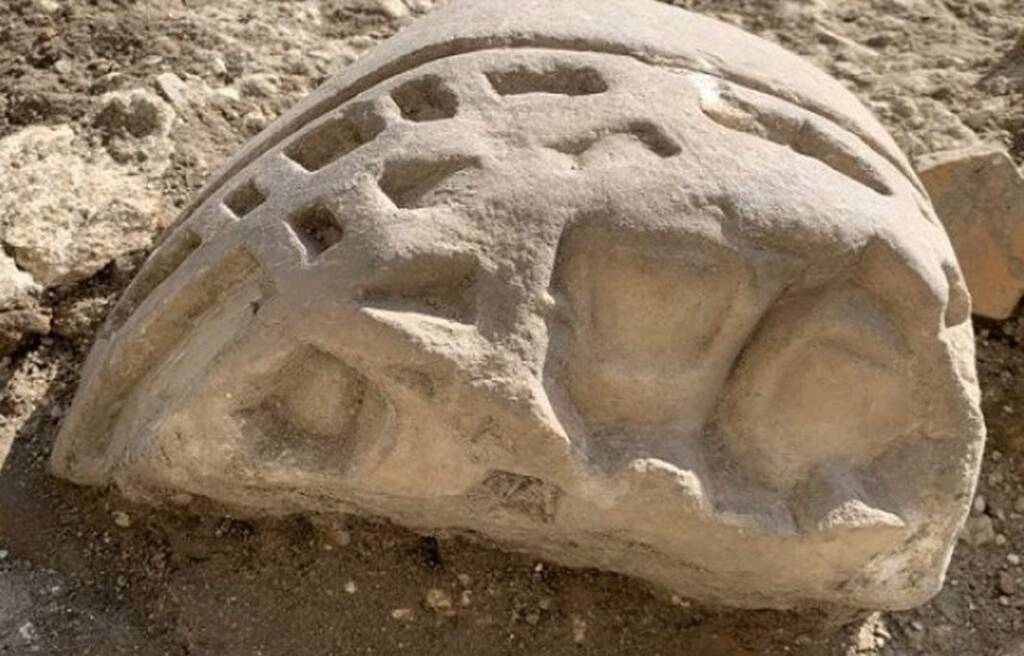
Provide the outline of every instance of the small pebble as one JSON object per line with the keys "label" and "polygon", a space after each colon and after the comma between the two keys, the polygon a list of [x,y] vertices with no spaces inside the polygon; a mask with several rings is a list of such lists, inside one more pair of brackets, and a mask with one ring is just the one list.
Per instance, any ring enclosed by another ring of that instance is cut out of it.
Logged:
{"label": "small pebble", "polygon": [[1008,571],[999,572],[997,588],[1003,595],[1011,596],[1017,593],[1018,587],[1015,577]]}
{"label": "small pebble", "polygon": [[208,70],[214,75],[221,77],[226,76],[228,72],[227,67],[222,57],[218,56],[213,56],[208,62]]}
{"label": "small pebble", "polygon": [[129,528],[131,525],[131,521],[130,517],[126,512],[120,511],[114,511],[112,514],[115,525],[121,528]]}
{"label": "small pebble", "polygon": [[974,498],[972,505],[971,514],[975,516],[979,516],[985,513],[987,505],[986,499],[983,495],[979,494]]}
{"label": "small pebble", "polygon": [[37,638],[36,628],[32,622],[26,622],[19,627],[18,632],[23,641],[28,642],[34,642]]}
{"label": "small pebble", "polygon": [[1021,557],[1018,554],[1012,553],[1007,555],[1007,561],[1011,564],[1015,566],[1020,565],[1021,561]]}
{"label": "small pebble", "polygon": [[1017,498],[1014,504],[1014,509],[1016,512],[1024,514],[1024,496],[1020,496],[1022,497]]}
{"label": "small pebble", "polygon": [[994,542],[998,546],[1005,546],[1007,543],[1007,539],[1005,535],[1000,533],[995,536]]}
{"label": "small pebble", "polygon": [[968,518],[961,532],[961,538],[974,547],[980,547],[993,541],[996,537],[996,533],[993,525],[992,519],[986,515]]}
{"label": "small pebble", "polygon": [[36,9],[41,12],[47,14],[53,14],[58,12],[61,8],[60,4],[54,0],[37,0],[34,4]]}
{"label": "small pebble", "polygon": [[581,644],[585,641],[588,627],[586,621],[574,614],[571,618],[572,635],[574,643]]}
{"label": "small pebble", "polygon": [[443,590],[436,588],[428,590],[425,600],[425,605],[434,612],[443,615],[450,615],[454,614],[453,601],[449,593]]}
{"label": "small pebble", "polygon": [[253,74],[242,78],[239,82],[240,91],[247,96],[261,98],[271,98],[278,94],[280,82],[278,78],[271,74]]}
{"label": "small pebble", "polygon": [[174,106],[179,108],[184,107],[187,103],[187,94],[188,90],[187,86],[183,80],[175,74],[171,72],[165,72],[155,77],[155,84],[158,90],[163,97]]}
{"label": "small pebble", "polygon": [[353,581],[349,581],[344,584],[343,589],[347,594],[355,594],[357,591],[357,584]]}
{"label": "small pebble", "polygon": [[462,573],[457,575],[457,579],[462,587],[469,587],[472,583],[472,579],[470,575]]}
{"label": "small pebble", "polygon": [[413,610],[409,608],[398,608],[391,611],[391,617],[395,620],[405,622],[412,621],[414,618]]}
{"label": "small pebble", "polygon": [[693,602],[684,599],[677,595],[672,595],[671,599],[671,603],[676,606],[684,608],[690,608]]}
{"label": "small pebble", "polygon": [[192,494],[184,493],[179,493],[171,496],[169,501],[173,504],[177,506],[186,506],[190,504],[193,500]]}

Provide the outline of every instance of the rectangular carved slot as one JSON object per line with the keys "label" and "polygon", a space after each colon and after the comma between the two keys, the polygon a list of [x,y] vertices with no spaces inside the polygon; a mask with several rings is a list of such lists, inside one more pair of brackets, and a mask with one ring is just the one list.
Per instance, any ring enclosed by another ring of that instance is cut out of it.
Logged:
{"label": "rectangular carved slot", "polygon": [[299,138],[295,143],[285,150],[285,155],[310,172],[317,171],[374,139],[385,127],[384,121],[367,107],[359,106],[352,109],[343,116],[330,118]]}
{"label": "rectangular carved slot", "polygon": [[405,83],[392,92],[392,98],[399,107],[404,118],[411,121],[420,122],[450,118],[455,116],[458,103],[457,98],[453,92],[446,88],[441,79],[435,76],[427,76]]}
{"label": "rectangular carved slot", "polygon": [[599,94],[608,90],[608,85],[604,78],[594,69],[562,66],[546,70],[539,70],[527,68],[517,68],[509,70],[488,72],[486,75],[492,87],[500,96],[508,96],[535,93],[542,93],[575,96]]}
{"label": "rectangular carved slot", "polygon": [[250,213],[266,201],[266,195],[255,185],[254,181],[249,180],[237,188],[226,197],[224,203],[237,217],[242,218]]}
{"label": "rectangular carved slot", "polygon": [[394,161],[386,163],[384,171],[379,181],[380,188],[392,201],[396,207],[407,209],[421,208],[431,204],[427,197],[451,178],[463,170],[478,167],[480,163],[474,158],[459,156],[454,156],[435,160],[415,159]]}
{"label": "rectangular carved slot", "polygon": [[332,212],[322,204],[317,203],[300,209],[289,218],[289,223],[302,243],[311,259],[315,258],[341,241],[343,234],[343,229]]}

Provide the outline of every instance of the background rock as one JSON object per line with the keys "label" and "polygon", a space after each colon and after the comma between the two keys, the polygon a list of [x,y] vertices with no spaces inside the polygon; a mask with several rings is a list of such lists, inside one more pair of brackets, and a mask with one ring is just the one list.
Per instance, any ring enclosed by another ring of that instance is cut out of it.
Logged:
{"label": "background rock", "polygon": [[974,313],[991,319],[1007,319],[1014,310],[1024,290],[1024,179],[1011,158],[1001,147],[977,146],[964,149],[940,152],[920,158],[917,163],[918,172],[952,241],[972,296]]}
{"label": "background rock", "polygon": [[25,334],[45,334],[49,328],[49,316],[39,305],[37,297],[39,289],[30,275],[18,269],[13,260],[0,250],[0,357],[7,355],[21,340]]}
{"label": "background rock", "polygon": [[146,247],[157,230],[168,221],[168,213],[158,194],[149,189],[144,178],[130,174],[101,151],[87,150],[80,146],[70,126],[45,127],[39,126],[25,129],[0,141],[0,168],[8,172],[0,178],[0,240],[22,270],[31,274],[43,286],[73,283],[90,277],[119,255]]}

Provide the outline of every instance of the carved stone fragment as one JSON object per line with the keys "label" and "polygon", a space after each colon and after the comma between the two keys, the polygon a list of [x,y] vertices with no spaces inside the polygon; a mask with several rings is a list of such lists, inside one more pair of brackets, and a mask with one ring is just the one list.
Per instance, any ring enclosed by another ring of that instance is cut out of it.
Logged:
{"label": "carved stone fragment", "polygon": [[203,495],[252,513],[314,511],[381,515],[417,530],[469,530],[560,563],[609,569],[647,579],[693,599],[750,607],[791,607],[809,603],[896,609],[922,603],[938,590],[977,475],[984,434],[974,370],[970,302],[950,244],[907,160],[865,109],[840,85],[790,53],[726,25],[658,3],[635,0],[456,0],[352,65],[251,142],[194,201],[131,285],[97,340],[53,455],[53,471],[82,484],[115,484],[128,495],[159,503],[175,494]]}

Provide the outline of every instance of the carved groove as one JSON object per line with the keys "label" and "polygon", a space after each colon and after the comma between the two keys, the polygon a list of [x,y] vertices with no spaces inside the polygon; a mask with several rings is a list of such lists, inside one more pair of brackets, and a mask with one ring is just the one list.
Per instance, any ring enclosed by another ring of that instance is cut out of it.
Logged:
{"label": "carved groove", "polygon": [[156,369],[210,312],[225,309],[228,302],[247,291],[249,298],[239,298],[235,306],[247,306],[263,294],[264,282],[259,264],[249,252],[239,249],[196,273],[188,282],[177,288],[156,308],[126,324],[124,329],[129,332],[120,336],[107,353],[103,368],[95,374],[104,384],[96,397],[90,400],[90,408],[100,409],[88,415],[81,428],[83,432],[96,437],[90,447],[92,456],[97,456],[110,438],[110,429],[117,424],[122,407],[130,397],[134,387],[147,375]]}
{"label": "carved groove", "polygon": [[892,191],[878,170],[847,145],[828,132],[818,119],[798,120],[763,109],[754,107],[735,98],[722,95],[715,103],[701,104],[706,116],[723,127],[755,136],[790,148],[798,154],[815,159],[837,172],[883,195],[893,195]]}
{"label": "carved groove", "polygon": [[610,129],[604,130],[579,138],[557,143],[551,146],[555,150],[573,156],[580,156],[602,141],[614,136],[621,135],[635,139],[656,155],[663,158],[671,157],[679,154],[681,149],[660,127],[649,121],[636,121],[623,128]]}
{"label": "carved groove", "polygon": [[428,202],[431,192],[439,188],[449,179],[464,170],[479,167],[479,162],[473,157],[453,156],[448,158],[435,160],[421,159],[402,160],[388,162],[379,181],[380,188],[398,208],[413,209],[429,206],[435,203]]}
{"label": "carved groove", "polygon": [[463,256],[421,255],[387,268],[361,295],[361,302],[368,307],[395,312],[402,312],[426,315],[466,324],[474,323],[477,311],[475,290],[478,280],[478,264],[473,257]]}
{"label": "carved groove", "polygon": [[343,116],[330,118],[300,137],[297,141],[285,150],[285,155],[310,172],[315,172],[346,155],[377,137],[386,127],[384,120],[372,112],[371,108],[365,105],[358,105],[351,108]]}
{"label": "carved groove", "polygon": [[432,74],[403,84],[391,93],[393,99],[400,109],[403,117],[408,120],[416,122],[423,122],[451,118],[455,117],[458,106],[458,100],[455,94],[445,86],[440,78]]}
{"label": "carved groove", "polygon": [[157,249],[128,288],[112,314],[110,331],[117,331],[140,305],[196,251],[202,243],[200,237],[190,230],[182,230],[175,234]]}
{"label": "carved groove", "polygon": [[140,376],[186,335],[208,310],[219,305],[239,289],[255,281],[260,268],[256,260],[246,250],[238,250],[201,272],[180,288],[162,304],[159,312],[150,314],[142,319],[135,330],[146,334],[146,339],[133,339],[129,337],[123,342],[126,346],[122,352],[111,357],[110,362],[121,366],[138,367]]}
{"label": "carved groove", "polygon": [[[375,69],[334,94],[324,98],[293,118],[287,126],[282,126],[279,132],[260,143],[217,177],[198,193],[182,215],[184,219],[248,165],[312,121],[387,80],[420,67],[459,55],[506,50],[540,49],[552,52],[605,54],[626,56],[644,64],[661,66],[670,70],[699,72],[722,79],[788,102],[769,86],[755,79],[737,75],[726,75],[694,65],[670,65],[660,60],[631,51],[628,47],[605,43],[574,40],[544,40],[531,36],[513,35],[507,38],[483,37],[465,37],[426,46]],[[814,104],[810,99],[802,99],[809,104],[798,106],[833,123],[858,139],[899,170],[918,191],[925,192],[912,169],[898,158],[883,144],[869,134],[863,134],[844,117],[831,111],[828,107]]]}
{"label": "carved groove", "polygon": [[502,96],[507,96],[540,93],[574,96],[593,95],[608,91],[608,84],[596,69],[562,65],[548,70],[539,70],[522,67],[503,71],[493,71],[485,74],[494,91]]}

